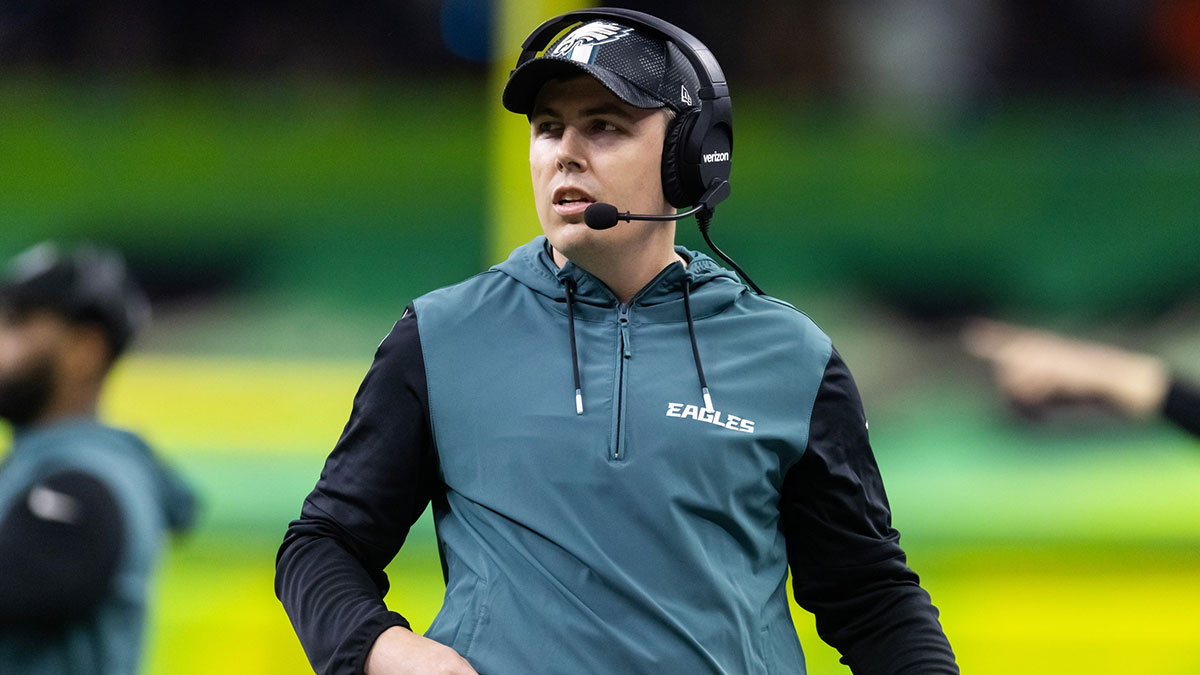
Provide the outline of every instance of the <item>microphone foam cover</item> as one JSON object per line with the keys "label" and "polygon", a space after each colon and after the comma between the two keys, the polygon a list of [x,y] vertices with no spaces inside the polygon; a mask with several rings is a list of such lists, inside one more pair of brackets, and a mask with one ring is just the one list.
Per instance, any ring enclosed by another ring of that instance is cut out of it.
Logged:
{"label": "microphone foam cover", "polygon": [[592,204],[586,208],[584,213],[586,225],[591,229],[600,230],[608,229],[616,225],[618,221],[618,211],[616,207],[610,204],[597,202]]}

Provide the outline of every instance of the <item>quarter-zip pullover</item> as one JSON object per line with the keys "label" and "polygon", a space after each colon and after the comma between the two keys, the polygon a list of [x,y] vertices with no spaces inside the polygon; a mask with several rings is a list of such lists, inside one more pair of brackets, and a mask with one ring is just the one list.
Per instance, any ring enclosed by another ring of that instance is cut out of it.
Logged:
{"label": "quarter-zip pullover", "polygon": [[623,307],[601,281],[571,263],[556,268],[541,236],[486,273],[419,298],[384,341],[356,398],[350,421],[279,551],[276,588],[318,673],[360,673],[368,649],[383,629],[408,623],[381,601],[388,584],[382,570],[431,500],[447,586],[443,607],[426,634],[458,651],[483,675],[535,673],[803,673],[805,664],[788,609],[786,583],[790,565],[797,601],[817,615],[820,632],[859,673],[958,672],[936,612],[900,550],[854,382],[828,339],[807,317],[784,302],[750,293],[734,276],[700,253],[678,249],[689,265],[672,264]]}

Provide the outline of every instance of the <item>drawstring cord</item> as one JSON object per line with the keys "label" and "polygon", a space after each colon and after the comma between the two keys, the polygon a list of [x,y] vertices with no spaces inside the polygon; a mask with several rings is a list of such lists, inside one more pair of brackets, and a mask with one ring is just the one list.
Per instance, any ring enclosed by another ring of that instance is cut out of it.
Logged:
{"label": "drawstring cord", "polygon": [[573,370],[574,378],[576,411],[577,415],[582,415],[583,410],[581,384],[576,343],[576,338],[573,311],[573,305],[575,286],[574,279],[567,277],[566,282],[566,299]]}
{"label": "drawstring cord", "polygon": [[691,282],[690,277],[685,277],[683,287],[683,296],[685,312],[691,345],[706,410],[714,410],[703,369],[696,340],[693,320],[690,308],[690,290]]}
{"label": "drawstring cord", "polygon": [[[567,311],[575,391],[576,415],[582,415],[583,411],[581,382],[578,358],[573,307],[576,287],[574,279],[567,278],[565,282]],[[714,409],[704,373],[696,339],[694,323],[690,307],[690,293],[691,279],[685,276],[683,287],[683,298],[689,336],[697,373],[706,411]]]}

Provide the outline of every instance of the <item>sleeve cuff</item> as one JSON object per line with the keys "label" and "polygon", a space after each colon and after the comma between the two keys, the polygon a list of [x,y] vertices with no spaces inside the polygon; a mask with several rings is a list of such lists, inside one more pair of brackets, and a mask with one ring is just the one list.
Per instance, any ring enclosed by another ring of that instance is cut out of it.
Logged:
{"label": "sleeve cuff", "polygon": [[1200,388],[1183,381],[1177,378],[1173,378],[1163,405],[1163,416],[1195,435],[1200,436]]}
{"label": "sleeve cuff", "polygon": [[365,664],[370,651],[378,637],[385,631],[395,626],[399,626],[411,630],[409,622],[402,616],[395,612],[390,611],[371,618],[362,624],[352,637],[348,641],[353,653],[358,654],[355,660],[353,672],[357,675],[365,675]]}

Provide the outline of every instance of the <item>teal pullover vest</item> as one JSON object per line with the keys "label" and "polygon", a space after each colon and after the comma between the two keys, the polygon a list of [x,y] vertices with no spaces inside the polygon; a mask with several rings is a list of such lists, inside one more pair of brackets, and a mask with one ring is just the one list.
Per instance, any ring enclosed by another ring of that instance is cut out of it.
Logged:
{"label": "teal pullover vest", "polygon": [[41,481],[54,474],[71,471],[84,472],[103,483],[119,503],[125,534],[120,561],[107,598],[93,615],[59,630],[33,629],[0,631],[0,673],[18,675],[129,675],[138,672],[151,577],[168,529],[179,529],[191,523],[193,504],[190,490],[154,457],[147,445],[132,434],[84,419],[18,432],[9,455],[0,468],[0,514],[7,513],[16,498]]}
{"label": "teal pullover vest", "polygon": [[[572,263],[556,269],[540,236],[485,273],[419,298],[415,304],[428,384],[430,418],[447,498],[434,515],[448,578],[444,606],[426,635],[455,648],[484,675],[524,673],[803,673],[805,664],[787,606],[787,554],[779,525],[782,477],[804,452],[814,400],[832,349],[830,341],[806,316],[785,303],[749,292],[733,275],[702,254],[678,248],[690,265],[672,264],[624,307],[600,281]],[[703,401],[682,293],[687,282],[696,343],[711,394],[712,409]],[[577,358],[583,411],[577,410],[573,370]],[[568,321],[567,279],[574,282],[573,321]]]}

